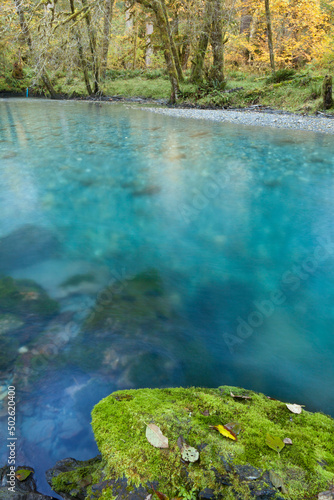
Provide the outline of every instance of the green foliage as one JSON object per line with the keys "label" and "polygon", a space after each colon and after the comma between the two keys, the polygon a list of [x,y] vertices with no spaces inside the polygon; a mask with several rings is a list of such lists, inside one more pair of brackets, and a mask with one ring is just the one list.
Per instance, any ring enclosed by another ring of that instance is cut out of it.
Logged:
{"label": "green foliage", "polygon": [[295,76],[296,72],[294,69],[288,68],[283,68],[285,69],[280,69],[278,70],[269,77],[267,78],[266,82],[267,84],[274,83],[278,83],[286,81],[291,79]]}

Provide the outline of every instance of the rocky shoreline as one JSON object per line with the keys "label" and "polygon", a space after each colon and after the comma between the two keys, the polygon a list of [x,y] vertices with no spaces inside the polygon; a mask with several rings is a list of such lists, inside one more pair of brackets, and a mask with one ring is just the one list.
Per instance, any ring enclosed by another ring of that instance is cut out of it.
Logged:
{"label": "rocky shoreline", "polygon": [[289,129],[319,133],[334,134],[334,116],[328,115],[306,116],[258,107],[253,109],[249,108],[245,109],[207,109],[165,108],[151,108],[141,108],[144,110],[160,114],[177,118],[200,119],[224,123],[231,123],[237,125],[284,129]]}

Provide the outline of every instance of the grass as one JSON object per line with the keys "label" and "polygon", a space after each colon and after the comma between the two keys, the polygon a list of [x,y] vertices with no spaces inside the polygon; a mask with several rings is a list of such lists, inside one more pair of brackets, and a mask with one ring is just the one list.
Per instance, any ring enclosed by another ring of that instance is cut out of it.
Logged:
{"label": "grass", "polygon": [[[189,82],[190,78],[186,77],[185,82],[180,85],[181,92],[179,103],[185,105],[195,105],[201,107],[247,107],[255,105],[262,106],[298,113],[312,114],[322,110],[322,102],[321,91],[322,81],[328,70],[320,70],[310,66],[299,71],[287,70],[280,70],[273,76],[269,73],[261,75],[245,71],[226,68],[226,90],[210,87],[207,83],[197,86]],[[106,79],[101,83],[101,89],[104,95],[110,96],[133,97],[168,100],[170,96],[170,84],[165,71],[157,69],[148,71],[138,70],[108,70]],[[52,79],[56,92],[64,96],[87,96],[87,92],[80,76],[67,75],[63,72],[57,72]],[[39,95],[44,90],[38,85],[32,86],[29,70],[25,70],[26,75],[23,80],[14,80],[10,74],[0,74],[0,92],[24,92],[27,87]],[[334,114],[334,108],[325,111],[329,114]]]}

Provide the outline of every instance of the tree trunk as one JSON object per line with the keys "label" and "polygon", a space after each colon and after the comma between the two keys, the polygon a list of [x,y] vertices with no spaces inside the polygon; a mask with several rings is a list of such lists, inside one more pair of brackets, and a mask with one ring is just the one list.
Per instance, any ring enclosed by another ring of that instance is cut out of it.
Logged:
{"label": "tree trunk", "polygon": [[110,28],[112,17],[113,12],[114,0],[105,0],[104,18],[103,33],[102,49],[101,60],[101,78],[105,78],[106,74],[108,54],[109,49],[110,37]]}
{"label": "tree trunk", "polygon": [[269,0],[265,0],[266,21],[267,25],[268,45],[269,49],[270,61],[271,68],[273,73],[275,73],[275,62],[274,55],[273,42],[272,27],[271,20],[270,7]]}
{"label": "tree trunk", "polygon": [[15,7],[18,15],[19,17],[19,21],[22,32],[23,35],[29,48],[31,52],[32,50],[32,41],[29,29],[27,23],[26,23],[23,9],[21,0],[14,0]]}
{"label": "tree trunk", "polygon": [[[251,27],[253,19],[253,17],[251,13],[249,8],[249,4],[248,0],[242,0],[241,16],[239,33],[244,35],[245,36],[247,41],[249,42],[250,41],[251,31]],[[250,56],[250,52],[248,48],[244,48],[243,51],[246,63],[247,62],[249,62]]]}
{"label": "tree trunk", "polygon": [[[29,28],[25,20],[25,18],[21,0],[14,0],[15,7],[18,14],[21,29],[24,36],[30,52],[30,54],[33,58],[33,46],[32,39],[30,33]],[[45,86],[50,94],[51,98],[57,98],[57,94],[45,70],[42,68],[41,78]]]}
{"label": "tree trunk", "polygon": [[175,103],[177,99],[179,91],[179,86],[178,75],[171,45],[171,40],[166,18],[162,3],[160,0],[135,0],[139,3],[152,10],[155,14],[160,33],[161,39],[169,77],[171,84],[171,102]]}
{"label": "tree trunk", "polygon": [[[99,91],[99,69],[97,52],[96,43],[96,36],[95,31],[92,27],[91,21],[91,17],[89,11],[85,16],[86,23],[89,42],[93,65],[94,85],[94,92],[96,95]],[[87,7],[87,0],[81,0],[83,7]]]}
{"label": "tree trunk", "polygon": [[134,70],[136,69],[137,53],[138,35],[138,17],[137,13],[135,13],[134,28],[134,37],[133,50],[133,54],[132,69]]}
{"label": "tree trunk", "polygon": [[209,40],[213,18],[213,5],[212,0],[206,0],[204,12],[203,16],[204,20],[199,42],[192,71],[191,78],[192,82],[200,82],[202,79],[202,77],[204,62]]}
{"label": "tree trunk", "polygon": [[[88,95],[92,95],[92,90],[89,79],[88,70],[86,62],[84,55],[83,46],[82,46],[80,34],[78,30],[75,30],[74,34],[77,41],[78,50],[79,56],[80,61],[84,77],[84,79]],[[69,0],[72,14],[75,13],[74,2],[74,0]]]}
{"label": "tree trunk", "polygon": [[156,17],[160,32],[163,45],[164,54],[166,62],[172,89],[171,90],[171,102],[175,103],[177,99],[179,91],[179,87],[178,74],[176,67],[172,49],[170,41],[170,37],[168,27],[166,20],[165,14],[161,4],[159,0],[154,2],[153,7],[155,10]]}
{"label": "tree trunk", "polygon": [[224,42],[223,37],[222,6],[222,0],[214,0],[213,9],[213,17],[211,37],[211,42],[213,53],[213,63],[212,67],[210,71],[210,78],[220,83],[224,83]]}
{"label": "tree trunk", "polygon": [[333,104],[332,89],[332,77],[328,75],[326,75],[324,79],[322,88],[323,98],[323,106],[325,110],[331,108]]}
{"label": "tree trunk", "polygon": [[151,58],[153,54],[153,50],[151,44],[151,36],[153,33],[153,23],[149,20],[147,20],[146,23],[145,27],[146,33],[146,43],[145,60],[145,64],[148,68],[151,64]]}
{"label": "tree trunk", "polygon": [[183,81],[183,74],[182,69],[180,63],[178,52],[173,38],[166,7],[165,0],[160,0],[160,3],[165,17],[167,30],[174,61],[178,76],[178,81]]}
{"label": "tree trunk", "polygon": [[185,39],[181,47],[180,52],[180,61],[183,72],[184,71],[187,69],[187,64],[189,59],[190,53],[190,44],[188,40],[189,39]]}

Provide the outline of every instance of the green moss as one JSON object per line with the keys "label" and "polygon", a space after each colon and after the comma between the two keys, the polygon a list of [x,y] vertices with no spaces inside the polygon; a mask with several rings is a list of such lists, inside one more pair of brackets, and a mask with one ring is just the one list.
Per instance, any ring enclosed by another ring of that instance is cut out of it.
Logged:
{"label": "green moss", "polygon": [[10,277],[5,277],[0,279],[0,313],[10,313],[22,317],[31,314],[35,314],[41,317],[48,317],[56,313],[59,307],[57,302],[49,298],[46,292],[32,280],[15,280]]}
{"label": "green moss", "polygon": [[[334,447],[334,420],[322,414],[303,411],[301,415],[292,414],[282,402],[269,400],[266,396],[249,391],[250,400],[234,399],[229,393],[240,394],[240,388],[222,387],[218,389],[181,388],[169,389],[147,389],[120,391],[109,396],[96,405],[92,413],[92,424],[96,440],[109,471],[115,471],[119,477],[125,476],[131,484],[150,484],[154,481],[159,481],[159,489],[170,497],[179,496],[182,489],[199,491],[205,488],[211,488],[225,498],[231,497],[233,488],[237,491],[245,490],[243,498],[247,498],[247,484],[240,481],[235,472],[240,465],[251,465],[264,471],[273,470],[283,478],[289,493],[289,498],[295,500],[309,498],[326,489],[329,483],[334,477],[333,451]],[[169,449],[157,449],[149,444],[145,436],[146,425],[153,421],[169,439]],[[200,462],[186,465],[181,461],[177,440],[181,434],[190,446],[200,449]],[[237,442],[225,438],[209,426],[238,422],[243,427]],[[289,437],[294,444],[286,447],[278,454],[266,445],[266,433],[282,438]],[[224,486],[216,480],[216,473],[226,476],[229,470],[227,463],[232,470],[229,474],[232,486]],[[132,395],[132,398],[116,398],[117,395]]]}
{"label": "green moss", "polygon": [[100,294],[91,315],[87,319],[85,325],[86,329],[101,329],[110,327],[110,320],[114,322],[120,322],[124,328],[140,326],[146,321],[150,321],[152,326],[152,320],[160,320],[163,318],[170,317],[171,311],[164,295],[162,281],[155,269],[138,274],[132,279],[123,282],[119,281],[103,290]]}
{"label": "green moss", "polygon": [[85,461],[78,462],[79,466],[69,471],[60,473],[52,479],[52,488],[59,493],[69,493],[69,494],[84,490],[87,498],[90,498],[92,494],[91,485],[99,482],[101,478],[103,467],[99,458],[95,458]]}

